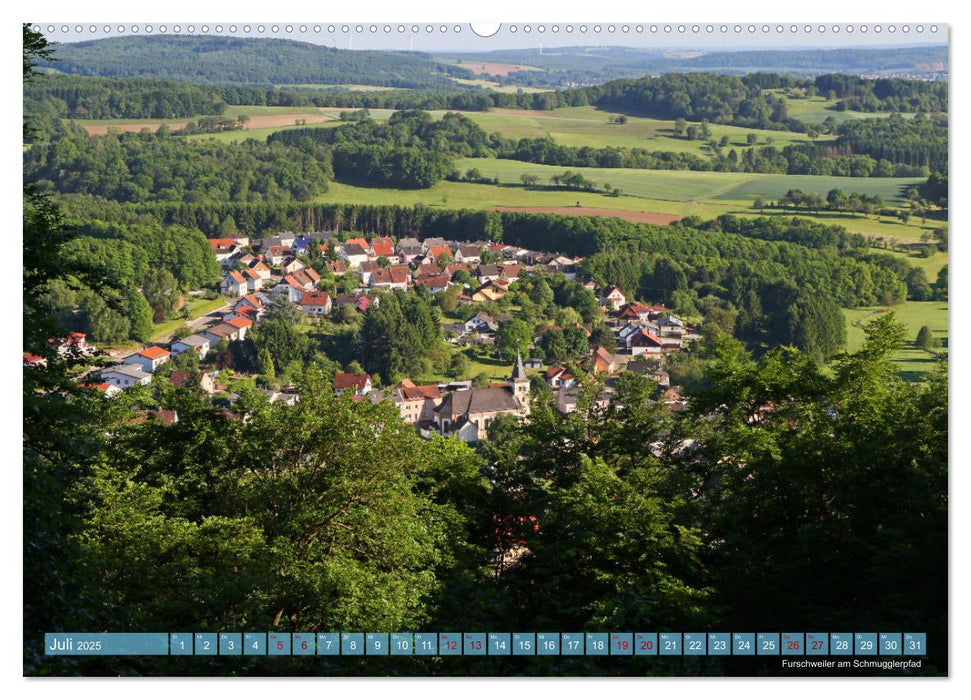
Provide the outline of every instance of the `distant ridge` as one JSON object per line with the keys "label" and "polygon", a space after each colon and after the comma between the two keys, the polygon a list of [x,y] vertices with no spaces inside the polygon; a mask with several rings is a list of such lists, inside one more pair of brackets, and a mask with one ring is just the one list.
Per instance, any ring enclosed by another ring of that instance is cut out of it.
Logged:
{"label": "distant ridge", "polygon": [[291,40],[224,37],[153,36],[149,37],[120,37],[56,45],[57,61],[39,63],[67,74],[107,77],[143,77],[201,84],[281,85],[290,84],[361,84],[385,87],[414,88],[456,88],[449,76],[469,78],[473,75],[463,68],[442,63],[420,54],[373,51],[351,51]]}

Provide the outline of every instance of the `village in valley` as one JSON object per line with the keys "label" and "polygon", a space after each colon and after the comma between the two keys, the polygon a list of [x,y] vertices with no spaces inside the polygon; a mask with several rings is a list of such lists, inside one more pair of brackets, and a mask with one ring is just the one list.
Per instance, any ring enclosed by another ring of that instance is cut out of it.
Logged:
{"label": "village in valley", "polygon": [[[486,440],[488,427],[496,417],[506,413],[524,420],[529,414],[532,382],[544,383],[553,394],[557,409],[564,414],[576,411],[583,376],[589,374],[602,380],[595,404],[604,408],[610,403],[616,378],[625,371],[644,376],[656,384],[655,400],[669,410],[679,410],[687,404],[677,386],[673,386],[664,365],[671,354],[686,352],[699,335],[665,306],[634,301],[619,286],[601,286],[577,272],[583,259],[488,241],[460,242],[436,238],[340,238],[332,233],[295,234],[286,232],[258,240],[242,236],[208,239],[223,275],[217,287],[226,302],[221,309],[192,321],[168,341],[155,343],[119,358],[88,344],[84,333],[74,332],[57,343],[60,354],[78,360],[84,385],[101,391],[109,398],[129,388],[150,385],[155,377],[176,387],[194,386],[223,405],[228,416],[245,420],[247,415],[233,411],[239,396],[225,380],[232,374],[218,358],[232,343],[245,341],[248,332],[262,323],[272,305],[292,309],[307,323],[353,314],[357,318],[380,306],[383,295],[426,293],[438,298],[451,292],[456,307],[441,317],[441,337],[457,351],[465,348],[503,358],[496,345],[504,325],[515,321],[515,309],[501,304],[528,280],[576,281],[598,302],[599,334],[593,324],[574,319],[567,330],[551,322],[531,330],[527,342],[512,355],[507,350],[508,364],[505,381],[484,381],[484,376],[421,383],[405,377],[384,384],[357,365],[335,370],[332,385],[335,396],[349,395],[352,401],[393,402],[404,421],[424,435],[454,436],[468,444]],[[550,344],[544,334],[564,332],[585,339],[568,359],[547,357],[542,348]],[[270,403],[296,404],[300,390],[292,385],[270,387],[264,381],[261,389]],[[162,405],[142,412],[142,420],[154,418],[168,424],[178,421],[178,413]],[[193,356],[188,370],[165,365],[185,352]],[[24,355],[25,365],[44,362],[39,356]]]}

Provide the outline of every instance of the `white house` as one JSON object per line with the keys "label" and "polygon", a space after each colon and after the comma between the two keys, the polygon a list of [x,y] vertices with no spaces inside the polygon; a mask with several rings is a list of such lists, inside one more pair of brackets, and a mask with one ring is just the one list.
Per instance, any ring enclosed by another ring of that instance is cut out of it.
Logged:
{"label": "white house", "polygon": [[240,272],[233,270],[226,275],[220,284],[220,291],[223,295],[230,296],[244,296],[250,291],[248,281]]}
{"label": "white house", "polygon": [[227,323],[218,323],[200,332],[200,335],[208,340],[212,348],[224,340],[228,342],[238,340],[240,336],[240,329],[233,326]]}
{"label": "white house", "polygon": [[481,256],[479,248],[473,244],[459,247],[454,256],[455,261],[459,263],[476,264],[481,261]]}
{"label": "white house", "polygon": [[610,286],[604,290],[601,298],[604,304],[616,311],[626,304],[626,298],[622,291],[617,286]]}
{"label": "white house", "polygon": [[158,367],[168,361],[172,354],[167,350],[158,346],[150,346],[124,359],[127,364],[133,364],[139,366],[143,371],[151,373],[157,370]]}
{"label": "white house", "polygon": [[139,365],[129,364],[120,364],[102,371],[101,374],[102,382],[123,388],[126,388],[139,385],[146,385],[150,383],[152,375],[143,371]]}
{"label": "white house", "polygon": [[198,353],[200,360],[208,354],[210,347],[209,341],[202,336],[194,334],[175,341],[170,346],[172,355],[178,355],[186,351],[194,351]]}
{"label": "white house", "polygon": [[304,292],[299,303],[300,309],[303,313],[318,316],[325,316],[330,313],[332,306],[332,301],[330,295],[325,291],[312,291],[308,292]]}
{"label": "white house", "polygon": [[338,250],[338,254],[341,259],[345,261],[350,269],[355,269],[368,260],[368,252],[358,244],[344,244]]}
{"label": "white house", "polygon": [[644,330],[642,330],[629,339],[629,346],[631,351],[631,355],[635,357],[645,354],[654,355],[660,355],[664,344],[662,340],[653,334]]}

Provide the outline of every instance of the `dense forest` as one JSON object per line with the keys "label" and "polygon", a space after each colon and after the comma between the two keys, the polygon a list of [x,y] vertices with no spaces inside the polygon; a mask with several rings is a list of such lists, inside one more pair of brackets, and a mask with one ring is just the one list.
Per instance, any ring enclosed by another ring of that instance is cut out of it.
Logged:
{"label": "dense forest", "polygon": [[906,119],[897,114],[884,119],[850,120],[839,125],[837,147],[849,149],[853,153],[869,155],[873,158],[916,166],[925,166],[936,172],[946,172],[948,162],[948,120],[946,116],[932,117],[917,115],[912,119]]}
{"label": "dense forest", "polygon": [[280,144],[250,140],[237,144],[225,144],[212,140],[190,142],[170,134],[164,127],[159,133],[122,133],[90,138],[82,131],[74,131],[45,143],[34,144],[24,155],[24,178],[35,182],[39,190],[56,190],[63,193],[83,193],[123,202],[303,201],[326,191],[331,174],[330,155],[326,150],[300,150]]}
{"label": "dense forest", "polygon": [[944,81],[925,81],[905,80],[897,78],[862,78],[854,75],[838,74],[828,74],[815,77],[813,84],[820,95],[833,95],[840,100],[836,109],[872,112],[907,112],[930,113],[948,111],[948,84]]}
{"label": "dense forest", "polygon": [[213,285],[220,277],[220,268],[213,257],[210,245],[200,231],[177,226],[105,224],[97,221],[89,221],[75,228],[75,236],[63,245],[60,251],[67,266],[113,282],[110,287],[86,284],[84,280],[75,276],[51,282],[38,290],[36,303],[65,326],[85,332],[94,343],[120,343],[133,338],[147,343],[154,329],[153,322],[164,320],[177,306],[179,297],[191,290]]}
{"label": "dense forest", "polygon": [[152,118],[159,119],[190,118],[202,115],[220,115],[228,104],[218,91],[206,86],[149,79],[112,79],[59,75],[42,75],[24,87],[24,99],[32,115],[50,114],[57,117],[81,119]]}

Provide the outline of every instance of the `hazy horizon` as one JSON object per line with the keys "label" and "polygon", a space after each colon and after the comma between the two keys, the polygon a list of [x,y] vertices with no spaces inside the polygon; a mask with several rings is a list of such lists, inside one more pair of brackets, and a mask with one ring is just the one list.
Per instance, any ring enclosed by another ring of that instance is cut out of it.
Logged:
{"label": "hazy horizon", "polygon": [[[110,38],[137,36],[214,36],[248,38],[286,39],[343,49],[391,51],[416,51],[428,53],[480,53],[492,51],[537,49],[588,48],[625,48],[668,51],[743,51],[855,49],[862,50],[939,46],[948,45],[948,26],[935,24],[868,24],[866,33],[859,31],[862,25],[854,23],[825,24],[759,23],[722,24],[718,23],[612,23],[504,24],[494,36],[486,38],[476,35],[468,24],[403,25],[398,23],[265,23],[263,33],[258,31],[259,24],[192,24],[194,31],[188,32],[189,23],[110,24],[110,32],[104,32],[106,24],[88,25],[41,22],[36,23],[50,40],[63,43],[74,43]],[[139,28],[137,34],[130,31],[134,25]],[[118,33],[118,26],[124,26],[125,32]]]}

